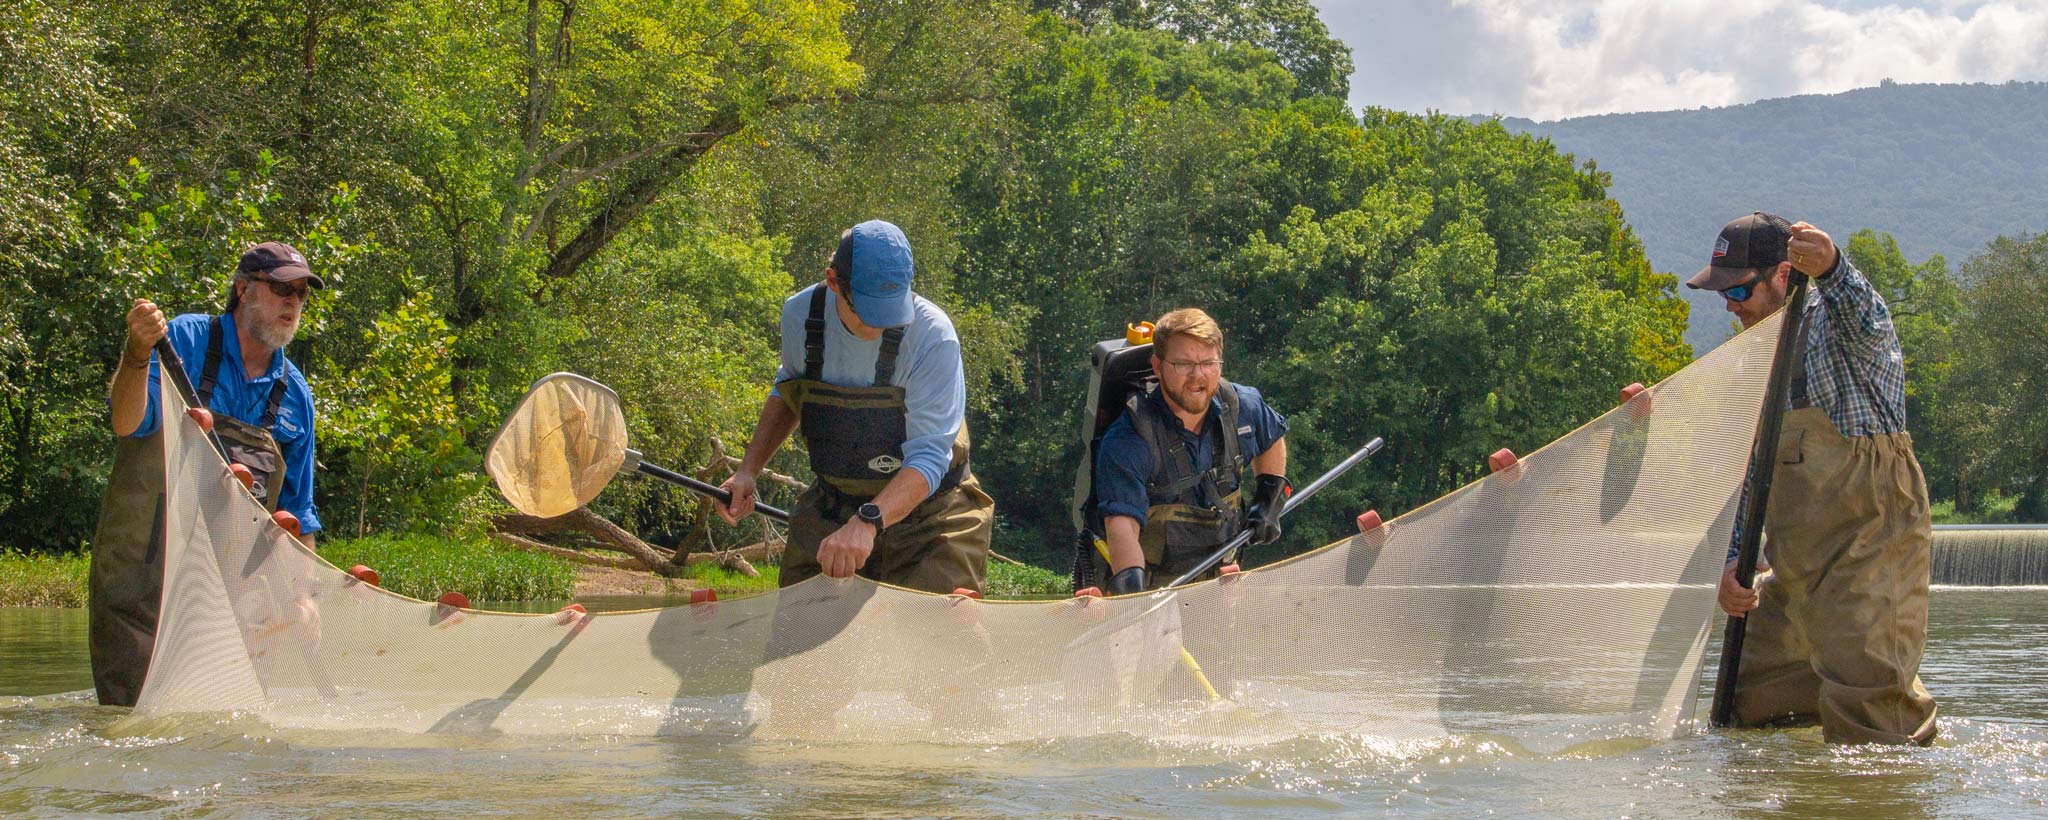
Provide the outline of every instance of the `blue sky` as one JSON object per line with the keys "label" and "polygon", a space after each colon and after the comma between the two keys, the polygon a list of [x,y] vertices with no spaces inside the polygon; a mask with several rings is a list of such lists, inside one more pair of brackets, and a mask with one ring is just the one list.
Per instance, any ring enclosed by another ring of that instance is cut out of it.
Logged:
{"label": "blue sky", "polygon": [[1352,79],[1352,103],[1416,111],[1432,109],[1455,114],[1501,114],[1546,120],[1602,113],[1722,106],[1800,94],[1837,92],[1876,84],[1888,78],[1902,83],[2048,81],[2048,0],[1984,2],[1841,0],[1315,0],[1333,34],[1351,45],[1358,70]]}

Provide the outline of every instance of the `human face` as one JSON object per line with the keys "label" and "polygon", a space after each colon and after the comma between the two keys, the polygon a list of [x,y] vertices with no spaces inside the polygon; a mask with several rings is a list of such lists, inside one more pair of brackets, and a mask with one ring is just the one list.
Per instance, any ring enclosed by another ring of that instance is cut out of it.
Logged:
{"label": "human face", "polygon": [[1781,263],[1776,269],[1767,274],[1759,274],[1748,281],[1748,299],[1736,300],[1730,290],[1740,292],[1740,287],[1721,291],[1727,310],[1736,315],[1743,328],[1747,329],[1762,321],[1783,306],[1786,300],[1786,287],[1789,264]]}
{"label": "human face", "polygon": [[837,295],[836,312],[842,323],[854,337],[864,340],[871,340],[881,337],[883,329],[868,325],[861,321],[853,305],[850,290],[834,269],[827,268],[826,279],[828,285]]}
{"label": "human face", "polygon": [[1206,412],[1220,382],[1222,361],[1220,349],[1188,336],[1175,336],[1168,341],[1164,354],[1155,354],[1152,362],[1168,401],[1179,412],[1197,415]]}
{"label": "human face", "polygon": [[237,322],[247,327],[258,342],[272,349],[282,349],[296,334],[304,306],[309,296],[309,283],[304,280],[296,282],[280,282],[259,277],[247,277],[241,284],[241,299],[236,316]]}

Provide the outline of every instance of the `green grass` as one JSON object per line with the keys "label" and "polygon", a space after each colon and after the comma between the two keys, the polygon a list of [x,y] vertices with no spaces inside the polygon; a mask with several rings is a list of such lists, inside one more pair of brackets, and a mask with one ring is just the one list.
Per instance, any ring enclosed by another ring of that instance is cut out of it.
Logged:
{"label": "green grass", "polygon": [[1071,583],[1067,575],[1030,565],[1018,565],[998,560],[990,560],[985,595],[990,598],[1038,598],[1048,596],[1063,596],[1071,592]]}
{"label": "green grass", "polygon": [[710,563],[699,563],[688,566],[681,578],[690,579],[712,589],[721,596],[742,596],[774,591],[778,588],[779,566],[768,564],[755,564],[760,577],[750,577]]}
{"label": "green grass", "polygon": [[363,538],[323,540],[317,549],[322,557],[344,570],[359,563],[378,571],[384,589],[431,602],[447,591],[461,591],[473,602],[572,598],[576,572],[572,565],[548,556],[507,548],[487,539],[456,539],[419,535],[376,535]]}
{"label": "green grass", "polygon": [[1992,524],[2013,523],[2017,520],[2015,510],[2019,499],[2018,495],[2005,495],[1993,492],[1983,497],[1980,502],[1980,509],[1973,513],[1957,513],[1953,499],[1933,503],[1930,508],[1932,523],[1941,525],[1958,524]]}
{"label": "green grass", "polygon": [[55,556],[32,553],[24,554],[9,550],[0,550],[0,606],[84,607],[87,601],[87,577],[90,559],[84,554]]}

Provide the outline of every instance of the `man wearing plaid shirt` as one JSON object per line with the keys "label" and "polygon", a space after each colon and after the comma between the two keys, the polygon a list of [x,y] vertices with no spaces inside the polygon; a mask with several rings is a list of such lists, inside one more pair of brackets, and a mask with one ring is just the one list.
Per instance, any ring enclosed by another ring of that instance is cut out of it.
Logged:
{"label": "man wearing plaid shirt", "polygon": [[1728,615],[1749,618],[1735,692],[1736,722],[1746,726],[1820,725],[1829,743],[1930,743],[1936,733],[1934,701],[1916,675],[1926,640],[1930,559],[1930,516],[1925,481],[1906,430],[1905,378],[1899,342],[1885,301],[1822,230],[1760,212],[1732,221],[1722,230],[1709,265],[1688,281],[1688,287],[1718,291],[1746,329],[1787,304],[1790,272],[1795,267],[1812,278],[1814,291],[1805,304],[1804,331],[1796,342],[1773,484],[1764,524],[1763,566],[1771,569],[1751,590],[1736,582],[1733,546],[1719,589],[1719,602]]}

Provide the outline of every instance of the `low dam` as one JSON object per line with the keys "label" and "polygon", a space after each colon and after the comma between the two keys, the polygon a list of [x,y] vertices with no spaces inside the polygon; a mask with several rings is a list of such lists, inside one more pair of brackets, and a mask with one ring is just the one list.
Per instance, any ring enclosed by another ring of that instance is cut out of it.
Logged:
{"label": "low dam", "polygon": [[1932,529],[1932,583],[1941,585],[1984,586],[2048,585],[2048,525],[1939,525]]}

